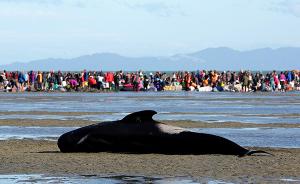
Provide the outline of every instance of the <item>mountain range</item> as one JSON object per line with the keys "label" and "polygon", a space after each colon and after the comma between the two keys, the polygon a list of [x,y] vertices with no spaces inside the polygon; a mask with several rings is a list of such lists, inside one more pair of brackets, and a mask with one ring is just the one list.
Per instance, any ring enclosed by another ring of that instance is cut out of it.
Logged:
{"label": "mountain range", "polygon": [[134,71],[141,69],[145,71],[171,71],[186,70],[193,71],[201,69],[212,70],[239,70],[243,69],[248,70],[257,70],[261,71],[266,70],[283,70],[300,69],[300,48],[294,47],[288,47],[275,49],[267,48],[258,49],[246,51],[240,51],[225,47],[220,47],[216,48],[208,48],[197,52],[185,54],[179,54],[167,57],[127,57],[112,53],[97,53],[90,55],[86,55],[70,59],[51,58],[26,62],[20,62],[4,65],[0,65],[0,70],[6,69],[11,71],[16,70],[23,71],[36,70],[47,71],[51,70],[72,71],[80,71],[84,69],[90,70],[115,71],[117,70]]}

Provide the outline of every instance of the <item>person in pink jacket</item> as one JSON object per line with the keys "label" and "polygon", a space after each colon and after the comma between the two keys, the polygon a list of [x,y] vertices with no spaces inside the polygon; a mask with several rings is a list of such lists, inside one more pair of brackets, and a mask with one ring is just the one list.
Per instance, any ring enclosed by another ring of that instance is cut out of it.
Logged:
{"label": "person in pink jacket", "polygon": [[285,89],[286,77],[284,73],[282,71],[279,77],[281,87],[281,91],[283,91],[284,93]]}

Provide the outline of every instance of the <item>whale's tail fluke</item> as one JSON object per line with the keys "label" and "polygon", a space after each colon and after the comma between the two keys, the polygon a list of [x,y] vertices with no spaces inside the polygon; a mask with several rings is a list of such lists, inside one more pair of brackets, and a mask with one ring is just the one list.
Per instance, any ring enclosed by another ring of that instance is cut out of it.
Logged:
{"label": "whale's tail fluke", "polygon": [[274,156],[274,155],[268,152],[260,150],[252,150],[248,151],[245,155],[242,156],[250,156],[254,154],[259,154],[259,153],[267,155]]}

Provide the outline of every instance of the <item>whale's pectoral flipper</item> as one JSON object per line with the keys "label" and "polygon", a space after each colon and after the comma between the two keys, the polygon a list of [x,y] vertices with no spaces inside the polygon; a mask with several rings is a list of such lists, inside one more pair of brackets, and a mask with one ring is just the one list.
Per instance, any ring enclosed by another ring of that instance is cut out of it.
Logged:
{"label": "whale's pectoral flipper", "polygon": [[90,135],[88,134],[86,135],[80,139],[77,143],[78,144],[80,144],[87,140],[88,136]]}
{"label": "whale's pectoral flipper", "polygon": [[153,121],[152,116],[153,118],[153,115],[157,114],[157,112],[152,110],[145,110],[143,111],[135,112],[131,114],[128,115],[122,119],[122,122],[131,123],[139,123]]}

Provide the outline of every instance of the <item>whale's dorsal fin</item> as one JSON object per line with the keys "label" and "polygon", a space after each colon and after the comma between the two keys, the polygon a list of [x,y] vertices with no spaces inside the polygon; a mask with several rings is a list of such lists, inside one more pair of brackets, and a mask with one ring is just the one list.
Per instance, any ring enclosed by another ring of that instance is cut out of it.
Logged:
{"label": "whale's dorsal fin", "polygon": [[157,112],[152,110],[142,110],[144,111],[140,111],[132,113],[126,116],[122,119],[122,122],[131,123],[141,123],[146,122],[153,121],[152,116],[156,114],[157,114]]}

